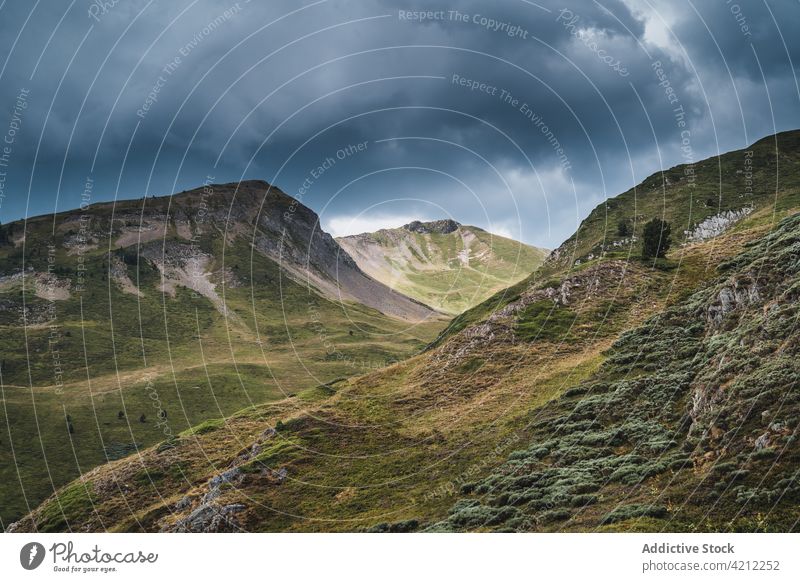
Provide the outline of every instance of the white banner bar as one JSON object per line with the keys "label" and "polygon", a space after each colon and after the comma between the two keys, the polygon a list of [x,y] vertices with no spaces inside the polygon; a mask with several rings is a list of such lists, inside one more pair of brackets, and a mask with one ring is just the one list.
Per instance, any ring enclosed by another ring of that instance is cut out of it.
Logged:
{"label": "white banner bar", "polygon": [[48,580],[81,579],[126,581],[146,578],[196,580],[384,580],[482,580],[676,580],[800,580],[798,535],[790,534],[254,534],[41,534],[7,534],[0,536],[0,565],[4,580]]}

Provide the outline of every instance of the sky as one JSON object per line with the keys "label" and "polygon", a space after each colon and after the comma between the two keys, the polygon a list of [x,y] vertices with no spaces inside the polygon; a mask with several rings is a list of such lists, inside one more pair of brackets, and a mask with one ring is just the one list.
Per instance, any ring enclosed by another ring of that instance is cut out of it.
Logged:
{"label": "sky", "polygon": [[0,222],[78,207],[83,200],[102,201],[173,193],[211,183],[262,178],[319,212],[323,227],[336,236],[402,225],[415,219],[450,218],[547,248],[556,248],[594,207],[662,169],[744,147],[769,134],[800,127],[800,92],[796,66],[800,61],[800,3],[794,0],[686,0],[454,1],[324,0],[312,1],[144,0],[4,0],[0,6]]}

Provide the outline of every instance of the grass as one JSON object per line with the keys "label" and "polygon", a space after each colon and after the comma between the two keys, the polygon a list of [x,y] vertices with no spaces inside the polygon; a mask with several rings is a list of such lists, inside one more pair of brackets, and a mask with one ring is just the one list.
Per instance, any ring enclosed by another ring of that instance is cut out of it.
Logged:
{"label": "grass", "polygon": [[[546,404],[533,428],[529,448],[516,451],[488,477],[466,485],[464,492],[472,495],[454,504],[447,518],[433,527],[437,530],[489,529],[538,530],[566,529],[583,531],[613,524],[616,531],[632,530],[747,531],[758,517],[760,530],[795,531],[798,512],[794,501],[800,493],[795,479],[798,456],[791,448],[800,405],[796,387],[797,367],[788,345],[795,345],[797,309],[793,294],[800,272],[796,232],[800,226],[799,213],[722,266],[727,274],[623,334],[612,347],[605,362],[588,380]],[[756,268],[761,295],[752,306],[741,306],[722,320],[697,316],[712,311],[721,290],[734,283],[754,285]],[[760,450],[752,444],[759,435],[773,445]],[[771,314],[761,308],[762,304],[772,305]],[[724,398],[717,395],[724,385]]]}
{"label": "grass", "polygon": [[[631,358],[623,348],[608,349],[617,334],[676,299],[676,291],[659,279],[675,275],[634,265],[626,272],[624,289],[612,284],[618,279],[605,273],[606,263],[580,269],[576,277],[608,277],[610,295],[574,295],[571,308],[558,307],[567,317],[556,316],[561,325],[574,330],[575,340],[562,344],[563,326],[547,342],[491,343],[446,371],[431,359],[460,345],[461,335],[452,336],[441,347],[366,376],[301,390],[296,397],[248,409],[229,418],[224,427],[198,436],[196,446],[183,441],[161,453],[150,450],[145,455],[146,466],[158,468],[161,455],[172,454],[184,464],[192,482],[201,486],[212,466],[228,467],[234,453],[267,426],[280,426],[276,448],[262,452],[270,468],[284,467],[292,477],[277,487],[263,485],[259,464],[244,464],[248,479],[231,499],[241,495],[255,501],[244,518],[248,528],[267,531],[286,530],[314,531],[394,528],[394,524],[415,522],[418,528],[432,527],[431,516],[446,517],[462,487],[492,498],[485,515],[473,508],[469,517],[457,517],[444,528],[581,528],[596,523],[615,508],[607,506],[621,491],[686,465],[686,454],[676,451],[671,432],[647,417],[664,412],[665,394],[641,390],[642,384],[632,381],[651,361]],[[543,497],[534,500],[544,514],[527,515],[513,498],[514,490],[477,489],[479,484],[509,463],[526,463],[529,454],[540,463],[563,463],[565,473],[549,473],[552,486],[540,487]],[[688,336],[665,336],[662,348],[676,354],[694,349],[698,328],[680,328]],[[616,411],[625,417],[632,406],[639,406],[642,420],[631,419],[621,426],[592,424],[600,410]],[[678,270],[678,293],[717,275],[698,269]],[[541,327],[554,304],[533,303],[518,319]],[[124,523],[128,509],[103,504],[103,520]],[[143,489],[129,499],[134,508],[151,506],[153,492]],[[619,345],[637,350],[643,343],[637,334],[626,334]],[[167,481],[157,489],[166,498],[172,498],[178,485]],[[680,374],[665,375],[659,389],[680,384]],[[589,478],[600,468],[607,472],[608,486]],[[615,520],[602,527],[622,527],[631,520]],[[530,453],[512,453],[532,440]],[[553,431],[579,440],[545,437]],[[638,301],[650,310],[631,311]],[[149,519],[163,520],[163,512],[154,512]],[[647,498],[631,502],[647,505]]]}
{"label": "grass", "polygon": [[516,326],[517,336],[526,341],[556,341],[561,340],[568,341],[567,335],[575,322],[576,314],[567,308],[560,308],[551,301],[537,301],[527,306],[519,315]]}
{"label": "grass", "polygon": [[47,533],[68,531],[70,523],[76,522],[87,513],[91,513],[93,506],[93,496],[90,491],[91,486],[80,482],[76,482],[61,491],[52,499],[42,507],[42,520],[39,527],[40,533]]}

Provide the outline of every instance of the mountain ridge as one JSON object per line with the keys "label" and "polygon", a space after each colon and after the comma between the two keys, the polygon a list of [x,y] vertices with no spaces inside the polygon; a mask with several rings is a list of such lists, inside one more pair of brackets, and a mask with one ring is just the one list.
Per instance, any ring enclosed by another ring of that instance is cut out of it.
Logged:
{"label": "mountain ridge", "polygon": [[[319,218],[315,212],[276,187],[260,179],[221,184],[212,184],[170,195],[96,203],[87,206],[84,210],[88,213],[110,211],[109,221],[125,224],[122,228],[109,222],[108,232],[118,234],[112,246],[117,249],[145,244],[168,237],[189,243],[200,240],[207,230],[216,229],[228,239],[243,235],[250,236],[256,249],[276,262],[298,281],[314,287],[331,299],[356,301],[393,316],[417,321],[437,315],[425,305],[397,293],[382,289],[382,285],[361,271],[351,257],[340,249],[333,238],[320,228]],[[58,223],[57,229],[63,232],[64,226],[80,222],[76,210],[28,218],[23,224],[31,225],[52,220]],[[15,229],[23,221],[14,221],[3,228]],[[248,225],[253,231],[245,233],[240,225]],[[89,238],[94,238],[97,232],[93,230]],[[151,253],[150,258],[155,260],[157,253]]]}

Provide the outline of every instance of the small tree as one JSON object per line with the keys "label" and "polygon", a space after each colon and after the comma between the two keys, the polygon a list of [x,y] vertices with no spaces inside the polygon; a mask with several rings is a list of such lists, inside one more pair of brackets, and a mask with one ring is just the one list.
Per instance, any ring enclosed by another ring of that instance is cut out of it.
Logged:
{"label": "small tree", "polygon": [[617,232],[620,237],[629,237],[632,233],[631,228],[627,221],[623,220],[619,220],[617,227]]}
{"label": "small tree", "polygon": [[654,218],[645,225],[643,233],[642,258],[646,259],[651,258],[664,258],[671,245],[671,227],[669,223],[658,218]]}
{"label": "small tree", "polygon": [[146,421],[146,416],[145,414],[141,414],[139,418],[139,422],[141,423],[145,423]]}

